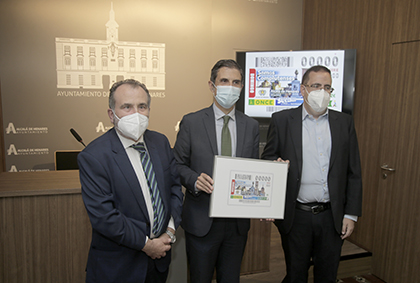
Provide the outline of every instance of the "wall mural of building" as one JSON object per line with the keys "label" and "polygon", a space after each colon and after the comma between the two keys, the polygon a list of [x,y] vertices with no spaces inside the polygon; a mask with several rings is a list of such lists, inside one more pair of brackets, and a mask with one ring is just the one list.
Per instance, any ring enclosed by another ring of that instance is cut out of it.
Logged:
{"label": "wall mural of building", "polygon": [[[74,144],[75,140],[68,130],[73,127],[84,137],[87,137],[86,144],[112,127],[102,108],[97,108],[98,102],[107,107],[109,90],[113,83],[126,79],[135,79],[145,84],[149,90],[152,97],[164,98],[166,74],[165,65],[165,43],[159,43],[124,41],[119,38],[119,25],[116,20],[116,13],[111,2],[108,20],[105,24],[106,38],[102,39],[91,39],[58,37],[56,33],[51,39],[55,41],[55,52],[45,54],[56,69],[45,69],[46,74],[56,74],[56,85],[53,79],[50,84],[43,85],[42,93],[57,93],[52,97],[39,96],[38,99],[48,112],[51,105],[60,109],[56,115],[57,119],[52,119],[41,122],[23,121],[16,118],[8,119],[5,128],[5,134],[6,170],[10,172],[43,171],[55,170],[56,160],[55,156],[57,152],[70,152],[81,149],[80,145]],[[96,26],[96,21],[87,24]],[[28,139],[29,134],[32,138]]]}
{"label": "wall mural of building", "polygon": [[[72,135],[69,130],[76,130],[86,145],[113,127],[108,116],[109,89],[114,82],[132,77],[146,84],[152,98],[152,119],[149,127],[166,135],[172,145],[176,139],[175,125],[185,114],[207,106],[213,101],[207,86],[210,68],[219,59],[235,58],[235,50],[283,50],[298,49],[301,45],[301,13],[302,1],[287,0],[279,2],[237,0],[215,1],[167,0],[159,1],[139,0],[81,1],[76,4],[71,1],[52,1],[0,0],[0,33],[2,37],[0,48],[0,73],[3,122],[5,170],[12,172],[26,172],[56,170],[56,153],[79,151],[84,147]],[[256,10],[265,15],[263,19],[249,22]],[[232,8],[241,6],[240,11],[226,13],[226,7]],[[276,28],[273,38],[273,27],[282,27],[291,25],[296,29]],[[285,9],[289,11],[281,17],[277,16]],[[238,24],[229,24],[233,16]],[[217,5],[220,1],[227,5]]]}
{"label": "wall mural of building", "polygon": [[135,79],[147,85],[149,90],[165,90],[165,44],[161,43],[149,43],[139,42],[119,41],[118,32],[119,26],[115,19],[115,14],[112,3],[109,15],[109,19],[106,25],[106,40],[67,38],[56,38],[57,89],[109,89],[114,82],[126,79]]}

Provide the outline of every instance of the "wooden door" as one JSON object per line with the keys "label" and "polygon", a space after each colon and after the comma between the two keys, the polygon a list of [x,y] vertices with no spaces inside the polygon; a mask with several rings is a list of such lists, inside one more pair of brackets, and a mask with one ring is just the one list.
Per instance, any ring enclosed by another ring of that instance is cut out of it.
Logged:
{"label": "wooden door", "polygon": [[403,43],[393,44],[389,63],[388,78],[384,84],[388,86],[384,95],[378,95],[378,99],[386,99],[382,113],[381,128],[380,151],[378,167],[383,166],[387,169],[380,169],[379,183],[377,201],[373,253],[373,274],[390,283],[407,282],[418,282],[418,278],[420,263],[420,166],[419,162],[420,152],[420,41],[412,41]]}

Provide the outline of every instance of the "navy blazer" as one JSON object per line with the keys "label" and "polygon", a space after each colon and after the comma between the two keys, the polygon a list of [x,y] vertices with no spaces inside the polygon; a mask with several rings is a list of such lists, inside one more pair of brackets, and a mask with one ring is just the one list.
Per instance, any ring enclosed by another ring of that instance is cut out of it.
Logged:
{"label": "navy blazer", "polygon": [[[358,144],[352,116],[332,110],[329,110],[328,116],[331,134],[332,144],[328,176],[328,185],[335,228],[338,233],[341,234],[342,226],[342,221],[345,214],[361,216],[362,204],[362,185],[360,161]],[[277,220],[275,224],[277,225],[282,233],[288,233],[292,226],[298,194],[299,193],[302,170],[302,110],[303,104],[298,108],[280,111],[273,114],[267,136],[267,143],[262,155],[262,159],[275,160],[280,157],[284,160],[290,160],[290,165],[288,174],[285,213],[284,220]]]}
{"label": "navy blazer", "polygon": [[[180,124],[180,128],[174,148],[174,152],[181,178],[182,185],[186,188],[186,192],[182,216],[182,221],[181,225],[185,231],[192,234],[200,237],[205,235],[209,232],[213,220],[209,216],[209,212],[210,194],[199,192],[197,195],[194,191],[194,185],[198,177],[201,173],[205,173],[212,177],[214,160],[214,156],[218,154],[216,136],[215,115],[214,117],[213,105],[197,112],[188,114],[184,116]],[[237,141],[236,156],[247,158],[259,158],[259,126],[257,121],[236,110],[235,115],[237,131]],[[250,223],[249,219],[237,219],[239,233],[243,234],[247,233],[250,227]]]}
{"label": "navy blazer", "polygon": [[[146,237],[150,236],[150,222],[147,209],[138,179],[122,144],[116,133],[115,129],[112,129],[89,144],[78,156],[83,199],[92,227],[92,239],[87,266],[86,282],[143,282],[147,273],[148,257],[142,250],[146,241]],[[144,139],[148,149],[154,168],[159,190],[165,207],[165,222],[159,234],[165,232],[169,220],[172,214],[176,227],[180,226],[183,195],[174,157],[167,138],[162,134],[147,130],[144,134]],[[157,268],[162,271],[166,270],[169,266],[172,254],[168,252],[166,257],[156,261]]]}

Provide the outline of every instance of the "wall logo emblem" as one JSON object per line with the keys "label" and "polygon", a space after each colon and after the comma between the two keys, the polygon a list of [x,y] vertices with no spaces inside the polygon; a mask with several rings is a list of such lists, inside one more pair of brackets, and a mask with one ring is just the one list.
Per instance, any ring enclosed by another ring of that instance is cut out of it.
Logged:
{"label": "wall logo emblem", "polygon": [[12,165],[9,171],[7,172],[18,172],[18,171],[15,165]]}
{"label": "wall logo emblem", "polygon": [[16,166],[17,165],[11,165],[11,166],[8,172],[34,172],[47,171],[51,171],[48,169],[30,169],[18,170]]}
{"label": "wall logo emblem", "polygon": [[16,155],[18,155],[16,148],[14,145],[15,144],[10,144],[9,149],[8,148],[7,153],[9,156],[13,154]]}
{"label": "wall logo emblem", "polygon": [[14,144],[10,144],[10,145],[7,151],[7,155],[15,155],[19,156],[26,155],[42,155],[49,154],[49,149],[47,148],[31,148],[17,149]]}
{"label": "wall logo emblem", "polygon": [[11,134],[9,133],[16,134],[47,134],[48,132],[48,127],[15,127],[15,125],[11,122],[10,122],[7,127],[6,130],[6,134]]}
{"label": "wall logo emblem", "polygon": [[98,133],[99,132],[103,132],[103,133],[107,131],[113,127],[114,126],[104,126],[103,122],[99,122],[96,128],[96,132]]}
{"label": "wall logo emblem", "polygon": [[11,131],[13,134],[16,134],[16,130],[13,123],[9,123],[8,128],[7,126],[6,133],[9,134],[10,134]]}

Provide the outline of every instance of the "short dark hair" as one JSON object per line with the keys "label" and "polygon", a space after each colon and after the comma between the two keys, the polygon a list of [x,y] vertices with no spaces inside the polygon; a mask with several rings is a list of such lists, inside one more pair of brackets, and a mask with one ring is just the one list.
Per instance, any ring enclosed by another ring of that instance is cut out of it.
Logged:
{"label": "short dark hair", "polygon": [[244,78],[242,69],[239,64],[235,61],[231,59],[221,59],[223,60],[219,60],[213,67],[211,71],[211,75],[210,79],[214,84],[219,70],[220,69],[224,67],[237,69],[240,73],[241,77],[241,81],[242,85],[244,82]]}
{"label": "short dark hair", "polygon": [[128,79],[120,81],[119,81],[113,84],[111,88],[110,87],[109,100],[109,108],[114,110],[115,108],[115,100],[114,95],[117,88],[122,85],[126,84],[130,85],[134,88],[140,87],[146,92],[148,99],[148,107],[150,108],[151,101],[151,97],[149,92],[146,86],[142,83],[136,80],[132,79]]}
{"label": "short dark hair", "polygon": [[302,78],[302,84],[306,84],[309,80],[309,74],[312,72],[326,72],[330,74],[331,76],[331,72],[327,67],[319,65],[317,65],[308,69],[304,74]]}

